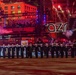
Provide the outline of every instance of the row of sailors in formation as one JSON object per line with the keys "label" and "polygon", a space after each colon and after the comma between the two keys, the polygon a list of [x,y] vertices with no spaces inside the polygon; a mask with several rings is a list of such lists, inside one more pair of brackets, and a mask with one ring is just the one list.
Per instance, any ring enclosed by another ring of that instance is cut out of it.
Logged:
{"label": "row of sailors in formation", "polygon": [[67,59],[68,57],[69,50],[71,53],[71,57],[75,57],[76,53],[76,45],[72,44],[73,45],[69,45],[65,44],[66,45],[61,44],[59,45],[58,43],[54,43],[50,44],[46,43],[47,44],[42,45],[44,44],[33,44],[35,45],[29,44],[28,46],[18,45],[19,44],[15,45],[10,45],[4,46],[6,45],[0,46],[0,58],[2,56],[4,59],[7,55],[8,58],[12,58],[10,57],[15,58],[15,57],[20,58],[18,57],[25,58],[23,57],[30,58],[28,57],[32,58],[33,57],[33,53],[37,59],[39,57],[38,54],[40,51],[40,57],[43,58],[44,56],[48,58],[49,57],[49,53],[50,53],[52,58],[56,57],[56,58],[60,57],[63,58],[65,56]]}

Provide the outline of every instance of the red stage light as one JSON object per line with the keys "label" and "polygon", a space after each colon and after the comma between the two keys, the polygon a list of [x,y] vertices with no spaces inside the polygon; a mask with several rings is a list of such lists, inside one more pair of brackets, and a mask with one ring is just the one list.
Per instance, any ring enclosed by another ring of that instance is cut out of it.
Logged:
{"label": "red stage light", "polygon": [[60,4],[59,6],[58,4],[58,8],[61,8]]}
{"label": "red stage light", "polygon": [[55,6],[53,4],[53,8],[55,8]]}
{"label": "red stage light", "polygon": [[27,19],[27,16],[26,17]]}
{"label": "red stage light", "polygon": [[32,16],[31,17],[32,19]]}

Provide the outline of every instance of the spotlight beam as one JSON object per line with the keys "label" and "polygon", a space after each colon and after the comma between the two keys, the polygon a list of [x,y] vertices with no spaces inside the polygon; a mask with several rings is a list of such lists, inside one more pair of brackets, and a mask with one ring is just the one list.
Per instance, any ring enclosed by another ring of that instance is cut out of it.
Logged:
{"label": "spotlight beam", "polygon": [[62,13],[65,19],[66,21],[67,19],[65,15],[64,12],[61,7],[60,4],[58,7]]}
{"label": "spotlight beam", "polygon": [[57,15],[61,23],[63,22],[61,19],[61,18],[57,9],[54,5],[53,8],[54,8]]}

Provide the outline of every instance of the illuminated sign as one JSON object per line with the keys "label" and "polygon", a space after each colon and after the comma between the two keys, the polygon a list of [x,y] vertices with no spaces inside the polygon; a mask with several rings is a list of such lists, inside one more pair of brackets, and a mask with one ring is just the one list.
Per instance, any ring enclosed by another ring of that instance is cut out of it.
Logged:
{"label": "illuminated sign", "polygon": [[59,23],[55,24],[53,23],[49,23],[48,25],[47,23],[48,31],[51,33],[57,33],[62,32],[66,32],[67,28],[67,24],[65,23]]}

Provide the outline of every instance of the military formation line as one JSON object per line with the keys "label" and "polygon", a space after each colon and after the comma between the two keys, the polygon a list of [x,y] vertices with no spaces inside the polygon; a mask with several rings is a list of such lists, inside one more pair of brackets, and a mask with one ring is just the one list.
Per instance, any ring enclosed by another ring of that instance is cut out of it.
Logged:
{"label": "military formation line", "polygon": [[76,44],[69,45],[65,44],[66,45],[55,43],[51,43],[53,44],[44,43],[46,44],[30,44],[27,46],[17,45],[19,44],[15,45],[9,45],[5,46],[5,45],[0,46],[0,57],[3,58],[35,58],[33,57],[38,58],[44,58],[44,57],[48,58],[52,57],[50,58],[60,58],[58,57],[62,58],[65,57],[66,58],[70,57],[69,56],[73,58],[76,56]]}

